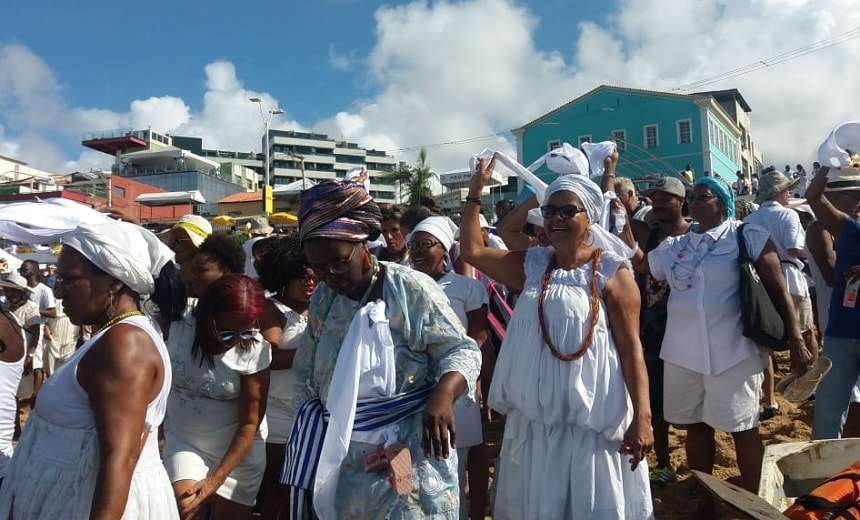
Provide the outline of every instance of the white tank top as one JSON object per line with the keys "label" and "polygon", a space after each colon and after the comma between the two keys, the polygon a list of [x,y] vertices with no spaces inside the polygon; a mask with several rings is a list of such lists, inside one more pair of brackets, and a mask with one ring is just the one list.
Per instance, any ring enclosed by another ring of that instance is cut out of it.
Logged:
{"label": "white tank top", "polygon": [[[269,299],[283,315],[285,319],[280,344],[277,346],[281,349],[291,349],[295,350],[298,346],[299,341],[307,326],[307,321],[303,316],[275,298]],[[270,374],[270,380],[269,397],[284,400],[291,400],[294,392],[294,372],[291,368],[283,370],[272,370]]]}
{"label": "white tank top", "polygon": [[[25,346],[21,359],[15,362],[6,362],[0,361],[0,478],[4,477],[13,452],[12,442],[14,433],[15,418],[17,411],[16,400],[17,390],[22,377],[24,362],[27,354],[26,343],[26,337],[22,327],[20,333]],[[7,316],[11,316],[19,326],[21,326],[16,316],[12,313],[7,313]]]}
{"label": "white tank top", "polygon": [[[107,329],[95,335],[77,350],[73,356],[50,377],[40,391],[36,410],[42,418],[51,423],[70,428],[83,429],[95,428],[95,421],[88,395],[80,385],[77,379],[77,368],[82,359],[97,340],[105,333]],[[171,367],[166,347],[159,328],[151,317],[138,315],[129,317],[117,322],[136,326],[148,333],[161,356],[164,368],[164,381],[158,395],[147,406],[145,421],[145,430],[149,430],[160,425],[165,415],[167,398],[171,385]]]}

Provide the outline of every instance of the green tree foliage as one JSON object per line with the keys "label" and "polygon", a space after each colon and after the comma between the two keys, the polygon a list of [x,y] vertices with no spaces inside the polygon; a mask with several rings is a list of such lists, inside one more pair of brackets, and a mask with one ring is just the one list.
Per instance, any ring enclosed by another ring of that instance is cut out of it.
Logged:
{"label": "green tree foliage", "polygon": [[418,206],[420,197],[431,194],[430,183],[430,179],[435,175],[427,161],[427,155],[426,150],[422,148],[418,154],[415,166],[410,166],[405,163],[401,163],[393,172],[385,176],[386,181],[397,184],[400,189],[409,197],[405,203],[411,206]]}

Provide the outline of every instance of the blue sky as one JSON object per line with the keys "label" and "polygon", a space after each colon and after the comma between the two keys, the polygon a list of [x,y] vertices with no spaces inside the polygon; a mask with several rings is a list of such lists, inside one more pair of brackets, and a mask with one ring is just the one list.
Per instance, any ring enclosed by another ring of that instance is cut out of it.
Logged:
{"label": "blue sky", "polygon": [[[83,131],[148,126],[160,131],[203,136],[205,147],[260,149],[260,115],[246,97],[256,95],[286,111],[272,126],[320,131],[367,146],[403,152],[407,161],[415,154],[413,147],[505,132],[603,83],[666,90],[843,33],[860,25],[852,0],[749,0],[743,9],[727,9],[741,0],[577,0],[479,0],[408,2],[375,2],[360,0],[321,0],[302,2],[151,1],[136,6],[99,0],[84,2],[7,1],[0,11],[4,29],[0,35],[0,155],[13,156],[49,171],[61,172],[109,164],[111,159],[87,152],[79,144]],[[753,107],[753,129],[776,163],[805,159],[835,124],[852,117],[837,99],[856,99],[860,92],[858,67],[844,67],[860,50],[857,40],[764,71],[705,86],[701,89],[739,88]],[[466,157],[486,146],[512,151],[510,135],[462,145],[429,149],[431,162],[442,170],[463,166]],[[820,80],[839,71],[836,97]],[[770,20],[780,31],[762,31],[761,20]]]}

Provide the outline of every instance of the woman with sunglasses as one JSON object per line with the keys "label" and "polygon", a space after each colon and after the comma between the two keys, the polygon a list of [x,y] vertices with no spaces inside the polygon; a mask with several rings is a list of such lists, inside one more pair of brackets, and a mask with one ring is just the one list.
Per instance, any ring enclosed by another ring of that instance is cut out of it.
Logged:
{"label": "woman with sunglasses", "polygon": [[[668,283],[667,320],[660,356],[664,361],[664,418],[668,423],[687,427],[686,454],[689,468],[709,473],[713,470],[715,451],[715,429],[732,434],[743,486],[754,494],[758,491],[763,449],[758,427],[763,371],[769,359],[767,353],[742,333],[738,257],[738,230],[741,223],[735,219],[734,195],[727,183],[715,177],[704,177],[697,180],[688,199],[690,216],[695,222],[688,233],[666,239],[646,256],[639,250],[633,261],[636,270]],[[747,223],[742,230],[744,241],[763,283],[786,324],[793,369],[801,372],[800,363],[808,362],[809,353],[805,348],[791,300],[787,292],[776,250],[764,228]],[[705,519],[716,517],[713,496],[703,486],[697,486],[698,506],[692,517]]]}
{"label": "woman with sunglasses", "polygon": [[[454,243],[454,234],[448,218],[435,216],[421,220],[409,236],[406,246],[409,251],[413,268],[430,276],[445,293],[453,310],[470,337],[475,340],[482,352],[482,377],[481,386],[488,388],[492,372],[494,354],[487,340],[489,333],[488,310],[488,295],[480,281],[454,273],[448,253]],[[454,410],[457,429],[457,450],[459,462],[460,496],[460,518],[469,518],[469,509],[473,518],[482,518],[486,514],[489,471],[488,455],[483,440],[480,407],[477,399],[463,406],[456,406]],[[468,509],[465,492],[466,486],[467,466],[468,470],[470,497]]]}
{"label": "woman with sunglasses", "polygon": [[522,290],[500,351],[489,396],[490,407],[507,416],[495,491],[494,519],[551,518],[646,519],[653,517],[647,465],[644,459],[653,442],[647,378],[639,336],[639,295],[629,264],[618,252],[628,250],[623,243],[598,225],[603,207],[603,195],[599,187],[582,174],[562,175],[547,188],[541,209],[545,231],[552,246],[515,251],[502,251],[484,246],[479,229],[480,195],[495,166],[495,156],[488,162],[478,159],[461,225],[461,251],[465,260],[501,283]]}
{"label": "woman with sunglasses", "polygon": [[444,294],[430,278],[398,264],[378,261],[365,244],[381,235],[380,210],[361,184],[346,182],[325,182],[303,192],[299,217],[300,237],[309,264],[321,281],[311,300],[307,331],[300,343],[294,365],[297,414],[288,447],[284,481],[290,485],[293,519],[306,518],[314,513],[323,520],[349,518],[428,518],[457,517],[459,510],[455,423],[452,404],[458,399],[472,399],[480,367],[480,353],[453,312]]}
{"label": "woman with sunglasses", "polygon": [[241,519],[250,517],[265,467],[265,446],[266,426],[264,415],[269,382],[270,346],[260,333],[260,321],[263,317],[264,295],[260,285],[242,274],[244,267],[244,252],[236,240],[226,234],[213,234],[202,243],[193,262],[191,283],[192,295],[198,298],[197,307],[169,329],[168,346],[173,372],[173,381],[164,428],[165,442],[163,458],[173,486],[181,519]]}
{"label": "woman with sunglasses", "polygon": [[306,327],[309,302],[317,283],[317,278],[308,266],[297,235],[279,237],[269,237],[266,251],[259,261],[257,268],[260,283],[272,295],[267,299],[261,326],[263,337],[272,344],[271,378],[266,409],[266,419],[268,430],[266,441],[266,470],[263,481],[263,497],[262,518],[269,520],[286,517],[286,512],[281,510],[287,504],[288,488],[280,485],[279,479],[284,460],[286,442],[291,432],[295,416],[294,392],[295,380],[292,368],[297,346]]}

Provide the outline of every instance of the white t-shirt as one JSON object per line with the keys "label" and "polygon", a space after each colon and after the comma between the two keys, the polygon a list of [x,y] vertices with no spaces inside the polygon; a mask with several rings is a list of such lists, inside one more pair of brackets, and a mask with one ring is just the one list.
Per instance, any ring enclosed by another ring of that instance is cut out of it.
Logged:
{"label": "white t-shirt", "polygon": [[32,291],[29,299],[38,305],[39,310],[51,309],[56,307],[56,301],[51,288],[39,282],[36,286],[31,288]]}
{"label": "white t-shirt", "polygon": [[467,313],[479,309],[483,306],[488,304],[488,295],[482,283],[474,279],[450,271],[437,281],[437,284],[443,291],[448,298],[452,308],[464,327],[468,330],[468,320]]}
{"label": "white t-shirt", "polygon": [[805,297],[809,295],[807,282],[803,274],[801,261],[788,254],[787,249],[798,249],[803,251],[805,246],[805,232],[801,224],[797,212],[784,207],[778,202],[772,200],[762,203],[759,209],[751,213],[745,218],[744,222],[761,226],[769,232],[779,255],[789,294]]}

